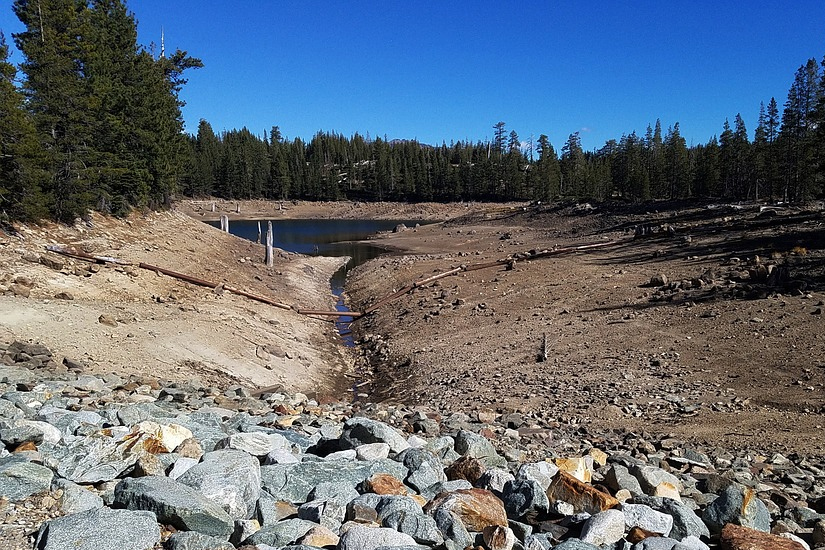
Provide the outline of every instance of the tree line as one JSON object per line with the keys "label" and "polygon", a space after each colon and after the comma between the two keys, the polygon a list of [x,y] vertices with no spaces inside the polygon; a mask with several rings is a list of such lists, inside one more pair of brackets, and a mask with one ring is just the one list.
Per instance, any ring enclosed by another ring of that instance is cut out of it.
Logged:
{"label": "tree line", "polygon": [[751,137],[740,114],[722,124],[722,132],[705,143],[688,146],[677,122],[665,130],[658,120],[641,135],[633,131],[592,151],[583,150],[578,132],[570,135],[558,153],[545,134],[524,140],[503,122],[493,125],[493,139],[429,145],[409,140],[320,132],[308,140],[284,138],[278,125],[258,135],[245,128],[215,133],[208,121],[201,119],[196,134],[184,134],[180,95],[186,71],[203,64],[180,49],[169,55],[138,44],[135,19],[122,0],[15,0],[12,9],[26,29],[12,36],[24,59],[18,68],[9,62],[9,47],[0,31],[0,216],[5,219],[35,219],[47,217],[69,222],[93,209],[121,216],[134,207],[162,208],[179,194],[196,197],[215,196],[231,199],[390,200],[407,201],[605,199],[644,200],[670,198],[715,197],[731,200],[765,199],[800,201],[823,195],[825,139],[825,63],[811,59],[797,70],[781,112],[774,97],[760,106],[758,124]]}
{"label": "tree line", "polygon": [[215,134],[207,120],[201,120],[196,134],[189,137],[191,166],[183,191],[190,196],[218,196],[229,199],[264,198],[268,199],[442,201],[469,200],[496,201],[524,200],[545,201],[560,198],[604,200],[611,198],[637,200],[715,197],[730,200],[780,200],[794,203],[822,195],[825,190],[825,120],[825,61],[810,60],[797,70],[781,115],[775,97],[760,105],[758,124],[751,138],[740,113],[723,123],[722,132],[705,143],[688,146],[677,122],[663,131],[659,119],[640,136],[635,131],[610,140],[597,150],[584,151],[578,132],[570,135],[558,154],[546,135],[522,141],[515,130],[507,132],[505,121],[493,125],[493,140],[472,142],[460,141],[431,146],[412,140],[371,139],[357,133],[349,137],[332,132],[319,132],[307,142],[299,138],[285,139],[277,126],[258,137],[245,128]]}

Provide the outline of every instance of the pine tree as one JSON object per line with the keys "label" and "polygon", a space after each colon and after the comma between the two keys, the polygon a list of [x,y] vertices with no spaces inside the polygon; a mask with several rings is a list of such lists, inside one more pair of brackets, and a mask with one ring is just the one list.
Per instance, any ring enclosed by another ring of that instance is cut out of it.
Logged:
{"label": "pine tree", "polygon": [[576,132],[571,134],[562,149],[562,154],[560,162],[561,174],[561,192],[564,195],[575,196],[581,196],[584,190],[585,184],[586,159],[581,144],[580,134]]}
{"label": "pine tree", "polygon": [[688,151],[685,140],[681,135],[678,121],[669,129],[664,142],[665,177],[667,182],[669,198],[687,197],[691,195],[690,184],[689,164]]}
{"label": "pine tree", "polygon": [[16,70],[8,60],[8,47],[4,35],[0,31],[0,221],[11,219],[27,219],[36,220],[48,215],[46,199],[42,192],[41,187],[46,175],[40,166],[44,161],[41,148],[37,140],[34,127],[28,115],[23,108],[23,97],[14,85]]}
{"label": "pine tree", "polygon": [[15,13],[27,29],[14,35],[16,46],[26,57],[21,67],[26,77],[23,90],[47,159],[47,169],[52,176],[45,189],[50,196],[52,212],[57,219],[67,222],[84,213],[93,206],[92,183],[94,175],[88,168],[91,163],[90,145],[92,141],[94,124],[92,118],[90,86],[84,71],[84,62],[88,56],[88,49],[84,37],[88,36],[88,11],[85,2],[80,0],[53,0],[45,1],[15,0],[13,7]]}

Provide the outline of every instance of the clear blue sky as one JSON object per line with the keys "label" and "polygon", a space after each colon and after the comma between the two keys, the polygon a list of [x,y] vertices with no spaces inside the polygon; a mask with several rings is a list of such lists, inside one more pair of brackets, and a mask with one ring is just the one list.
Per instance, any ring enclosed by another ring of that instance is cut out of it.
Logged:
{"label": "clear blue sky", "polygon": [[[131,0],[127,4],[138,20],[141,43],[159,42],[163,26],[167,51],[180,48],[203,60],[205,68],[192,72],[184,92],[186,129],[194,132],[203,117],[218,131],[245,126],[259,134],[278,124],[285,136],[309,139],[318,130],[418,139],[424,143],[492,138],[492,125],[501,120],[523,140],[546,133],[558,151],[571,133],[580,131],[585,149],[593,149],[634,130],[640,134],[659,117],[664,129],[678,121],[688,143],[702,143],[721,132],[724,120],[741,112],[752,138],[760,102],[775,96],[781,108],[796,69],[812,56],[820,61],[825,53],[825,1],[578,1],[337,1],[317,2],[262,0],[230,2],[222,0]],[[0,28],[9,35],[21,28],[6,2],[0,13]]]}

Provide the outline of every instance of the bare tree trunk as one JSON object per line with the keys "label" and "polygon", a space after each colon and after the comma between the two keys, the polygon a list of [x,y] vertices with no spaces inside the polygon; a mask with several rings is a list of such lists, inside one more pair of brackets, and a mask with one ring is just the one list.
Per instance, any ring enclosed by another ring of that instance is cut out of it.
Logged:
{"label": "bare tree trunk", "polygon": [[274,262],[273,249],[273,235],[272,222],[268,220],[267,225],[266,245],[265,262],[268,267],[272,267]]}
{"label": "bare tree trunk", "polygon": [[258,228],[256,243],[261,244],[262,232],[260,221],[258,221],[257,224],[257,230]]}
{"label": "bare tree trunk", "polygon": [[229,219],[227,215],[221,215],[221,230],[226,232],[228,233],[230,232],[229,223]]}

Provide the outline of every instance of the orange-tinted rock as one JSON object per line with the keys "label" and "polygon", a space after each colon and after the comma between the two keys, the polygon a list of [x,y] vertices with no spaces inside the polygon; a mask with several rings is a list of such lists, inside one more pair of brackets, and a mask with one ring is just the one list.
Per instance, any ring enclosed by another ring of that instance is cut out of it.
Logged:
{"label": "orange-tinted rock", "polygon": [[723,528],[720,538],[720,545],[722,550],[804,550],[804,547],[798,542],[782,537],[729,523]]}
{"label": "orange-tinted rock", "polygon": [[639,527],[632,527],[625,537],[628,542],[635,544],[647,538],[654,537],[661,537],[661,534],[646,530]]}
{"label": "orange-tinted rock", "polygon": [[484,467],[479,460],[468,455],[461,457],[445,469],[446,478],[451,481],[464,479],[473,484],[478,480],[485,471]]}
{"label": "orange-tinted rock", "polygon": [[31,441],[27,441],[22,443],[15,448],[13,452],[15,453],[27,451],[37,451],[37,447],[35,443]]}
{"label": "orange-tinted rock", "polygon": [[481,489],[474,488],[472,489],[465,489],[442,493],[425,506],[424,511],[429,513],[441,508],[454,513],[460,518],[469,531],[481,532],[488,526],[508,526],[506,511],[502,501],[489,491]]}
{"label": "orange-tinted rock", "polygon": [[571,504],[577,512],[585,511],[591,514],[595,514],[619,505],[619,501],[610,495],[598,490],[590,485],[580,481],[564,471],[560,470],[553,480],[547,491],[547,496],[551,503],[561,501]]}
{"label": "orange-tinted rock", "polygon": [[337,535],[328,528],[324,526],[319,525],[312,528],[297,542],[301,544],[320,548],[329,547],[336,547],[339,542],[339,536]]}
{"label": "orange-tinted rock", "polygon": [[408,495],[408,489],[404,486],[403,482],[391,475],[382,473],[376,473],[364,482],[364,489],[368,492],[375,493],[381,495]]}

